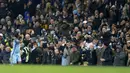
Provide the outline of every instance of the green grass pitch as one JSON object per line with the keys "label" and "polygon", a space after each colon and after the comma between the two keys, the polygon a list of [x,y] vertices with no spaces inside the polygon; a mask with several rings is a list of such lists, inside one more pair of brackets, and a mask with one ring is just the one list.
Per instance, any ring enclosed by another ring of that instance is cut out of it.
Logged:
{"label": "green grass pitch", "polygon": [[0,65],[0,73],[130,73],[130,67],[111,67],[97,66],[85,66],[87,67],[83,66],[57,66],[43,65],[13,65],[15,66],[7,65]]}

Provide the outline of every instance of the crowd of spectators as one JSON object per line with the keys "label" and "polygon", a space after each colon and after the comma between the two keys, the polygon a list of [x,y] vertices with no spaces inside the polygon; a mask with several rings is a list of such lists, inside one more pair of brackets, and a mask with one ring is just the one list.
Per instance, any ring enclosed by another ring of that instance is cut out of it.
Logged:
{"label": "crowd of spectators", "polygon": [[16,32],[20,33],[22,42],[21,45],[21,54],[22,64],[43,64],[66,65],[107,65],[122,66],[126,66],[130,65],[130,0],[0,0],[0,63],[5,64],[11,63],[10,62],[10,54],[12,47],[12,43],[14,39],[14,35]]}

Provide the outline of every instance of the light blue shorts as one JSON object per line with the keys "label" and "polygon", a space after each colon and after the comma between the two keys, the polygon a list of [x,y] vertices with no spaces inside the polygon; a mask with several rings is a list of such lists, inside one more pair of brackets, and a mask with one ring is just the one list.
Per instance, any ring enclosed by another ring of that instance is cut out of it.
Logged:
{"label": "light blue shorts", "polygon": [[21,58],[20,54],[13,54],[11,57],[11,64],[18,64],[16,63],[21,62]]}

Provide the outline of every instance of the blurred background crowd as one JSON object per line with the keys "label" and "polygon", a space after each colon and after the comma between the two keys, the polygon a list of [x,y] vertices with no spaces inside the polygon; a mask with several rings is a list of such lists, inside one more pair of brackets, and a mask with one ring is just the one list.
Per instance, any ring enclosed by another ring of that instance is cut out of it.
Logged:
{"label": "blurred background crowd", "polygon": [[12,49],[12,43],[14,39],[14,35],[17,31],[21,36],[21,41],[22,39],[21,48],[21,54],[22,64],[43,64],[66,65],[103,65],[126,66],[130,65],[130,0],[0,0],[0,63],[5,64],[11,63],[10,62],[10,53]]}

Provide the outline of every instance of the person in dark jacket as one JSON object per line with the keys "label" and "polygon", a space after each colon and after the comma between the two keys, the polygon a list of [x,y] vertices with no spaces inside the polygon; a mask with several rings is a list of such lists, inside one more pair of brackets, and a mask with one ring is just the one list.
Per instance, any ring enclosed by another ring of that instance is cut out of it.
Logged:
{"label": "person in dark jacket", "polygon": [[57,48],[56,50],[55,48],[54,55],[54,64],[59,65],[61,65],[61,60],[62,56]]}
{"label": "person in dark jacket", "polygon": [[105,48],[104,50],[103,45],[100,41],[100,43],[98,43],[98,46],[96,50],[97,58],[97,65],[102,65],[102,63],[100,59],[103,55]]}
{"label": "person in dark jacket", "polygon": [[0,3],[0,18],[2,18],[6,17],[7,11],[4,3]]}
{"label": "person in dark jacket", "polygon": [[34,29],[35,35],[41,35],[41,31],[40,22],[39,24],[38,20],[34,26]]}
{"label": "person in dark jacket", "polygon": [[93,22],[93,28],[94,30],[98,30],[98,28],[99,28],[101,24],[101,19],[100,21],[99,15],[97,10],[95,10],[95,18]]}
{"label": "person in dark jacket", "polygon": [[113,60],[112,55],[112,49],[109,47],[109,43],[104,43],[104,44],[103,48],[106,50],[104,50],[102,58],[100,60],[102,61],[102,65],[107,66],[113,65],[112,64],[112,58]]}
{"label": "person in dark jacket", "polygon": [[80,53],[77,49],[76,47],[73,47],[71,51],[70,58],[70,64],[73,65],[77,65],[79,62],[80,57]]}
{"label": "person in dark jacket", "polygon": [[10,59],[9,61],[10,57],[10,51],[11,53],[10,48],[11,47],[6,47],[6,48],[2,53],[2,62],[5,64],[9,64],[10,63]]}
{"label": "person in dark jacket", "polygon": [[125,66],[125,60],[126,56],[125,51],[124,53],[121,47],[117,47],[116,52],[114,59],[114,61],[113,65],[116,66]]}
{"label": "person in dark jacket", "polygon": [[27,4],[25,6],[25,11],[28,11],[30,13],[30,17],[31,16],[35,15],[36,10],[35,12],[36,8],[35,5],[36,7],[35,3],[33,4],[34,3],[30,0],[29,0]]}
{"label": "person in dark jacket", "polygon": [[40,62],[40,52],[38,48],[38,46],[36,42],[33,43],[33,48],[31,49],[30,58],[30,63],[35,64],[39,64]]}
{"label": "person in dark jacket", "polygon": [[95,45],[91,44],[90,45],[86,52],[87,62],[88,60],[88,65],[96,65],[97,63],[97,62],[96,49],[95,51],[94,46]]}
{"label": "person in dark jacket", "polygon": [[0,47],[0,65],[2,62],[2,51]]}
{"label": "person in dark jacket", "polygon": [[43,57],[43,64],[51,64],[52,63],[52,59],[53,55],[54,55],[52,50],[48,50],[48,48],[45,52],[44,50]]}
{"label": "person in dark jacket", "polygon": [[46,48],[43,50],[43,51],[42,64],[53,64],[54,54],[53,50],[51,49],[54,47],[50,47],[50,46]]}

